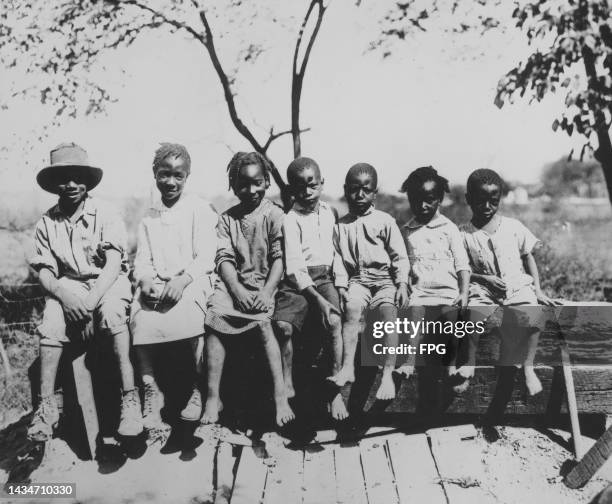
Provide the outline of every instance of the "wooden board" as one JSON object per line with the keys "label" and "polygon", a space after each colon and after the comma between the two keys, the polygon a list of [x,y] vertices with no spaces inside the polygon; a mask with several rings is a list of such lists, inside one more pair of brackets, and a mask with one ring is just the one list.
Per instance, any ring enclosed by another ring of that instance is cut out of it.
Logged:
{"label": "wooden board", "polygon": [[[578,411],[582,414],[591,413],[612,414],[612,367],[572,366]],[[451,413],[485,414],[494,395],[497,378],[497,370],[492,366],[478,367],[469,389],[465,394],[451,399],[450,405],[442,412]],[[551,396],[553,376],[553,368],[544,366],[536,366],[535,370],[543,385],[543,392],[525,402],[524,380],[520,372],[511,400],[505,409],[508,414],[540,415],[545,413]],[[403,413],[415,413],[417,409],[417,399],[419,395],[418,376],[403,381],[395,400],[385,408],[384,412]],[[370,410],[375,404],[375,396],[378,378],[370,390],[369,396],[364,406],[364,410]],[[346,397],[350,392],[350,387],[345,387],[342,392]],[[560,412],[566,414],[567,407],[564,401]]]}
{"label": "wooden board", "polygon": [[304,486],[303,504],[309,504],[336,503],[336,480],[333,448],[319,445],[308,449],[304,453]]}
{"label": "wooden board", "polygon": [[275,456],[275,464],[268,469],[264,499],[264,504],[298,504],[302,503],[302,499],[304,479],[304,455],[302,451],[285,449],[281,449]]}
{"label": "wooden board", "polygon": [[340,504],[368,504],[363,471],[361,463],[361,454],[358,446],[344,447],[339,446],[335,448],[334,453],[336,472],[336,484],[337,502]]}
{"label": "wooden board", "polygon": [[262,502],[267,473],[267,468],[262,459],[257,456],[254,449],[249,447],[244,447],[241,454],[238,469],[235,480],[231,500],[231,504],[256,504]]}
{"label": "wooden board", "polygon": [[395,434],[387,437],[388,451],[398,492],[400,503],[419,502],[431,504],[446,504],[447,502],[444,491],[440,482],[440,477],[437,469],[425,434],[415,434],[411,435]]}
{"label": "wooden board", "polygon": [[377,440],[368,440],[360,442],[361,457],[366,486],[367,495],[369,504],[389,504],[398,503],[398,495],[395,486],[393,474],[386,453],[386,443],[384,439]]}
{"label": "wooden board", "polygon": [[91,374],[85,363],[85,354],[82,354],[74,359],[72,363],[74,379],[78,402],[81,409],[84,421],[84,425],[92,459],[96,456],[96,441],[100,430],[96,406],[94,396]]}
{"label": "wooden board", "polygon": [[226,442],[220,441],[217,447],[215,465],[215,495],[214,504],[228,504],[232,493],[234,477],[233,470],[235,459],[232,452],[232,445]]}
{"label": "wooden board", "polygon": [[475,441],[476,431],[473,426],[455,426],[428,430],[427,435],[431,442],[431,448],[449,504],[472,504],[476,502],[480,504],[495,503],[497,499],[484,488],[484,468],[481,458],[481,452]]}
{"label": "wooden board", "polygon": [[207,440],[195,449],[197,456],[195,460],[199,466],[199,478],[197,481],[198,486],[200,489],[199,495],[202,502],[212,502],[214,494],[214,479],[215,461],[218,443],[211,440]]}

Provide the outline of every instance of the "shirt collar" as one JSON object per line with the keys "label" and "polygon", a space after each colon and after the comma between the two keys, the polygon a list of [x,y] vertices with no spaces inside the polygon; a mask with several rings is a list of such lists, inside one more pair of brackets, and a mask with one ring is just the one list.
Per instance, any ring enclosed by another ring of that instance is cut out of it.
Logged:
{"label": "shirt collar", "polygon": [[356,218],[363,217],[367,216],[373,213],[375,209],[374,206],[375,205],[371,205],[366,212],[360,215],[354,214],[349,210],[349,214]]}
{"label": "shirt collar", "polygon": [[422,227],[426,227],[432,229],[440,227],[445,225],[449,222],[444,216],[437,211],[433,218],[427,224],[423,224],[419,222],[413,217],[404,227],[410,229],[417,229]]}
{"label": "shirt collar", "polygon": [[177,206],[182,204],[182,202],[186,199],[188,194],[184,192],[180,195],[179,200],[171,207],[167,207],[163,202],[161,196],[159,192],[152,196],[150,204],[150,209],[154,210],[161,213],[169,211],[173,209],[177,208]]}
{"label": "shirt collar", "polygon": [[319,213],[321,209],[325,209],[327,207],[326,206],[325,202],[319,201],[318,202],[316,207],[312,211],[307,209],[302,206],[299,202],[295,201],[293,205],[293,209],[298,213],[305,215],[311,214],[315,214]]}
{"label": "shirt collar", "polygon": [[[90,195],[86,195],[81,213],[75,222],[77,222],[82,219],[86,227],[88,227],[90,221],[90,217],[95,216],[97,212],[97,208],[93,200]],[[54,219],[64,219],[69,220],[69,218],[61,209],[58,203],[49,210],[49,216]]]}

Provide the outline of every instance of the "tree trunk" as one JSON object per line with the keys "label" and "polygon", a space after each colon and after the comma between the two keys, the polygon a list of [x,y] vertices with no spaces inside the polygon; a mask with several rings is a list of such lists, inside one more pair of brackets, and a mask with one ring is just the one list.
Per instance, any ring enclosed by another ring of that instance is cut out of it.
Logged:
{"label": "tree trunk", "polygon": [[[604,119],[598,121],[600,125],[597,134],[599,145],[595,152],[595,157],[601,165],[606,183],[609,199],[612,205],[612,143],[610,137],[608,128]],[[589,88],[597,92],[598,80],[597,72],[595,64],[595,58],[590,48],[584,46],[582,50],[583,59],[588,80],[588,84]]]}
{"label": "tree trunk", "polygon": [[599,146],[595,152],[595,158],[600,162],[604,175],[608,192],[608,196],[612,205],[612,143],[608,130],[599,130],[597,136],[598,136]]}

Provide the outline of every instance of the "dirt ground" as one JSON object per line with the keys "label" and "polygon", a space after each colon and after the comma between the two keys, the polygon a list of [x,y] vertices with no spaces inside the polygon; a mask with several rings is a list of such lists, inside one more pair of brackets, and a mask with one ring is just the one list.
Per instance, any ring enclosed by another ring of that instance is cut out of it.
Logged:
{"label": "dirt ground", "polygon": [[[46,447],[41,463],[30,475],[31,482],[77,482],[77,501],[55,499],[49,502],[113,503],[137,504],[177,502],[192,503],[208,502],[202,499],[202,475],[213,468],[203,466],[202,457],[197,457],[201,450],[210,449],[210,438],[193,450],[172,451],[162,454],[160,444],[152,444],[142,457],[134,459],[127,459],[123,465],[113,468],[91,461],[79,460],[64,441],[54,438]],[[608,462],[584,488],[577,490],[567,489],[559,477],[560,467],[571,457],[569,433],[559,430],[540,432],[531,428],[517,427],[500,428],[501,440],[489,445],[479,433],[476,441],[481,448],[484,475],[479,483],[482,489],[492,497],[492,501],[507,504],[531,502],[560,504],[595,503],[598,495],[612,480],[612,462]],[[0,439],[0,447],[6,451],[0,458],[0,482],[4,483],[9,476],[8,451],[12,451],[13,461],[23,465],[31,455],[15,453],[17,439],[16,435],[14,439]],[[593,441],[585,438],[587,449]],[[283,441],[277,437],[269,443]],[[13,501],[24,503],[26,498]]]}

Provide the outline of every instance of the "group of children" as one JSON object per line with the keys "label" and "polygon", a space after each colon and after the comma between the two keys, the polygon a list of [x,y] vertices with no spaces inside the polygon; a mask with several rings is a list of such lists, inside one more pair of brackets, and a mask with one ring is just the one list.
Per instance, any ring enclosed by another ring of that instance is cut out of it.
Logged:
{"label": "group of children", "polygon": [[[86,151],[74,144],[62,144],[51,152],[51,164],[37,174],[40,187],[58,195],[58,203],[43,216],[36,227],[36,253],[31,263],[47,296],[40,332],[41,397],[27,434],[34,440],[48,440],[59,417],[54,392],[57,370],[64,343],[96,337],[111,337],[123,388],[118,434],[131,437],[160,427],[163,398],[155,378],[155,353],[164,351],[164,342],[190,340],[197,372],[206,374],[206,391],[201,391],[196,380],[180,418],[205,424],[217,422],[223,406],[220,389],[228,341],[240,334],[251,335],[261,343],[271,375],[277,426],[282,426],[295,419],[289,401],[295,394],[292,372],[293,344],[309,322],[324,333],[332,364],[327,381],[335,391],[327,407],[336,421],[349,416],[339,388],[355,379],[355,357],[361,321],[366,310],[374,310],[379,320],[394,321],[402,308],[415,317],[427,306],[487,307],[555,304],[540,288],[537,268],[532,253],[537,240],[519,221],[497,215],[504,183],[493,170],[478,169],[468,178],[466,199],[473,213],[471,221],[459,228],[438,211],[449,185],[431,166],[413,170],[402,186],[414,216],[401,232],[393,216],[374,208],[378,187],[378,174],[372,165],[358,162],[348,170],[343,188],[349,212],[340,218],[334,208],[320,200],[325,183],[317,162],[305,156],[292,161],[286,173],[293,204],[287,213],[264,196],[270,184],[269,162],[257,152],[235,154],[228,165],[229,187],[240,202],[219,216],[208,202],[183,192],[191,170],[191,158],[183,145],[163,143],[154,155],[153,173],[159,193],[139,225],[136,257],[130,278],[126,250],[126,230],[121,218],[113,209],[88,194],[102,179],[102,171],[88,164]],[[396,395],[393,373],[413,374],[414,361],[397,368],[394,354],[385,356],[377,399],[390,400]],[[470,360],[448,371],[466,387],[474,371],[474,349]],[[533,369],[533,355],[524,362],[527,385],[533,394],[541,387]],[[137,388],[130,356],[132,344],[143,393]],[[385,345],[397,345],[398,334],[385,334]],[[528,334],[537,343],[536,329]]]}

